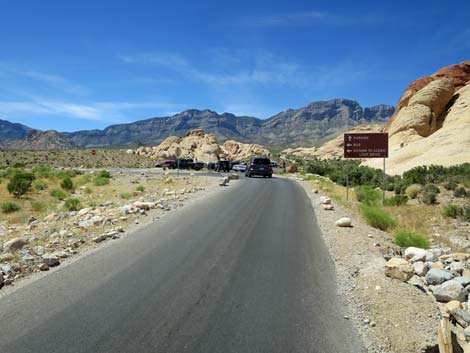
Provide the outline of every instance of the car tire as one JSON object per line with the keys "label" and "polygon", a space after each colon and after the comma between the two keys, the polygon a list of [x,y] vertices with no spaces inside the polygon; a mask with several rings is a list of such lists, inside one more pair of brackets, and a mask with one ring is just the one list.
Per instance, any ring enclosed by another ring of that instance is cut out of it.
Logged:
{"label": "car tire", "polygon": [[271,174],[267,176],[269,177],[267,178],[272,178],[272,174]]}

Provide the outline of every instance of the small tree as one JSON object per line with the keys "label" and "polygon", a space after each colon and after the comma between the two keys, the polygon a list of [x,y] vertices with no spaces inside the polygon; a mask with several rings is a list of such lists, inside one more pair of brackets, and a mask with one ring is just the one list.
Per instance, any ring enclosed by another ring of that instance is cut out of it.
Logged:
{"label": "small tree", "polygon": [[73,182],[70,177],[69,178],[68,176],[64,178],[61,183],[61,188],[67,191],[73,191],[74,187]]}
{"label": "small tree", "polygon": [[25,172],[19,171],[12,175],[8,184],[7,183],[7,188],[8,192],[12,194],[17,198],[27,193],[31,189],[32,183],[35,178],[33,174]]}

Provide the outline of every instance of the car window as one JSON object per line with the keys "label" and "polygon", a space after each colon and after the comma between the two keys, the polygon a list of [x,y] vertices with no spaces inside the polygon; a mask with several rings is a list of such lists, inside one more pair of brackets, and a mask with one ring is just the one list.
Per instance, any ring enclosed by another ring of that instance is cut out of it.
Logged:
{"label": "car window", "polygon": [[270,164],[270,160],[266,158],[257,158],[253,160],[253,163],[259,165],[266,165]]}

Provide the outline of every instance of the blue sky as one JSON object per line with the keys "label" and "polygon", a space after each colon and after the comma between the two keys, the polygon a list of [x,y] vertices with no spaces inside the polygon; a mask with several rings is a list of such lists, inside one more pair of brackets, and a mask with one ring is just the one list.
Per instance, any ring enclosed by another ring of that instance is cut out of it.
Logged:
{"label": "blue sky", "polygon": [[442,67],[470,59],[470,2],[422,1],[221,1],[126,1],[0,0],[0,119],[23,123],[35,128],[65,131],[100,128],[113,124],[172,114],[191,108],[206,109],[265,118],[285,109],[300,107],[312,101],[340,98],[357,99],[364,107],[383,103],[394,105],[406,86],[417,77],[430,74]]}

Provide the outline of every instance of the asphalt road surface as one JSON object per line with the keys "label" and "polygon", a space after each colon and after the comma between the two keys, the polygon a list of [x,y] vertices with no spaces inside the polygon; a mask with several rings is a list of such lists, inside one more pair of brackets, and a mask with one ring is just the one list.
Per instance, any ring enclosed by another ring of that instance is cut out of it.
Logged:
{"label": "asphalt road surface", "polygon": [[300,186],[288,179],[242,179],[221,191],[186,207],[131,235],[116,241],[0,298],[0,353],[73,353],[77,352],[112,353],[190,352],[195,353],[287,353],[291,352],[346,353],[364,352],[350,322],[343,318],[342,305],[338,302],[333,264],[323,243],[310,202]]}

